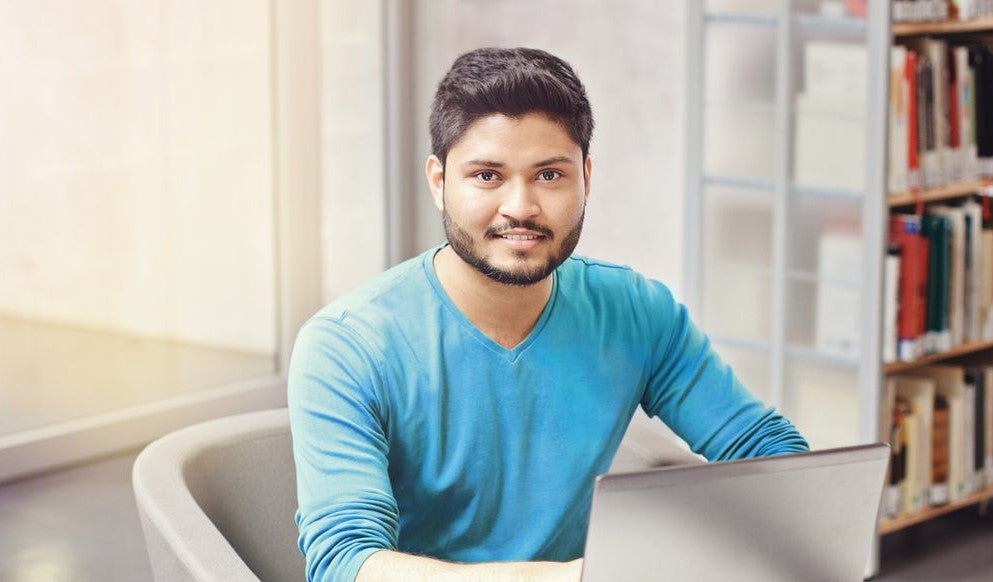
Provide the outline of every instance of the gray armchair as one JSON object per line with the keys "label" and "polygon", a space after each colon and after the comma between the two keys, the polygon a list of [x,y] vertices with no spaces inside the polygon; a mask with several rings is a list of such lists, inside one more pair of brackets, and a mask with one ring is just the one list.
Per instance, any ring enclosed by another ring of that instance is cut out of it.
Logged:
{"label": "gray armchair", "polygon": [[[177,431],[149,445],[136,459],[133,471],[133,485],[154,575],[159,582],[185,582],[300,581],[305,579],[305,563],[296,546],[297,532],[293,518],[296,507],[295,471],[287,410],[281,409],[239,415],[211,421]],[[629,428],[611,470],[635,470],[657,465],[701,462],[669,438],[659,423],[651,422],[639,413]]]}
{"label": "gray armchair", "polygon": [[149,445],[136,459],[133,471],[133,486],[155,579],[160,582],[187,581],[231,582],[252,581],[300,581],[305,579],[304,561],[296,546],[297,530],[294,521],[296,502],[295,472],[287,410],[280,409],[239,415],[207,422],[177,431]]}

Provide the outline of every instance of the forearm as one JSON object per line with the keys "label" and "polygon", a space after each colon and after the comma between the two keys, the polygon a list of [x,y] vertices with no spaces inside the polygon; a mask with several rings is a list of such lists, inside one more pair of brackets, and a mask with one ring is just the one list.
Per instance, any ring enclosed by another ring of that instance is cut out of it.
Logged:
{"label": "forearm", "polygon": [[459,582],[489,581],[500,582],[536,581],[555,582],[578,582],[581,573],[582,559],[569,562],[493,562],[473,564],[453,563],[426,557],[418,556],[386,550],[376,552],[367,558],[359,571],[356,582],[391,582],[399,580],[415,582],[426,581]]}

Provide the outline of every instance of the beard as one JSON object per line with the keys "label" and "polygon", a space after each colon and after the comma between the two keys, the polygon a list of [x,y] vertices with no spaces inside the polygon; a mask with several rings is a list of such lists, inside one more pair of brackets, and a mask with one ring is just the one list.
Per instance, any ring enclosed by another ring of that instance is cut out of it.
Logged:
{"label": "beard", "polygon": [[[501,284],[520,286],[531,286],[543,280],[554,272],[572,253],[578,244],[581,235],[585,214],[585,205],[582,213],[574,226],[559,244],[557,249],[549,255],[543,264],[532,266],[523,265],[515,269],[500,269],[489,262],[488,257],[476,253],[476,242],[471,235],[452,219],[446,208],[443,209],[443,223],[446,236],[454,252],[465,262],[490,279]],[[550,229],[528,220],[522,221],[511,219],[501,227],[490,227],[484,234],[484,238],[491,238],[506,230],[517,228],[524,228],[541,234],[553,245],[555,241],[554,234]],[[521,261],[527,257],[526,253],[520,252],[516,254]]]}

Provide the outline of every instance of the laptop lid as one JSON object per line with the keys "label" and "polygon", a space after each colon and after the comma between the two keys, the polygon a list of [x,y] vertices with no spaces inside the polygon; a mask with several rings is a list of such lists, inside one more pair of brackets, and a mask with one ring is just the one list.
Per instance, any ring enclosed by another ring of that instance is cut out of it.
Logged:
{"label": "laptop lid", "polygon": [[587,536],[582,581],[591,582],[654,580],[861,580],[874,531],[889,454],[888,445],[878,444],[693,466],[666,467],[643,472],[602,475],[596,479]]}

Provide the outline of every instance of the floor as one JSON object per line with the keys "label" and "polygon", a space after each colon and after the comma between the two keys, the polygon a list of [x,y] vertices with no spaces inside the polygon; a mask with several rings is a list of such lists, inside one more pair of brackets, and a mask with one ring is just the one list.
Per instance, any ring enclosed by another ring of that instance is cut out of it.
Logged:
{"label": "floor", "polygon": [[0,582],[140,582],[152,579],[130,483],[131,467],[135,457],[133,453],[0,486]]}
{"label": "floor", "polygon": [[[152,580],[130,484],[130,469],[136,454],[132,453],[0,486],[0,579],[4,582],[139,582]],[[989,581],[993,576],[993,514],[979,515],[974,507],[887,537],[882,544],[882,570],[877,581]]]}

